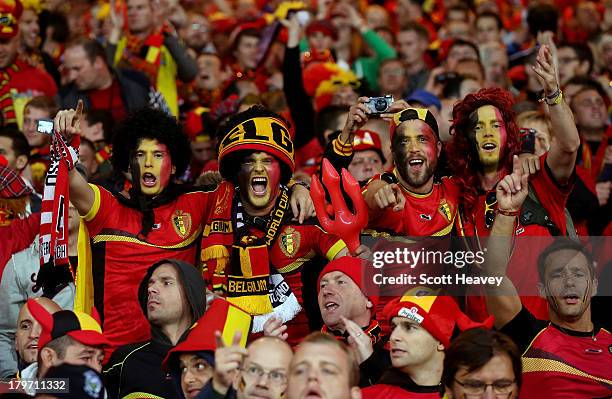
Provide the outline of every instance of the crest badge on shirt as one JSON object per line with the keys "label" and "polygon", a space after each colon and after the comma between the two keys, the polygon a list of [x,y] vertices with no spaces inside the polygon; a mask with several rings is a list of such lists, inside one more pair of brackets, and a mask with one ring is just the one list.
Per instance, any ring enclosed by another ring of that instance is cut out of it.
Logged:
{"label": "crest badge on shirt", "polygon": [[280,242],[280,247],[285,256],[290,257],[294,256],[297,252],[299,248],[300,244],[301,237],[300,233],[293,228],[289,227],[283,232]]}
{"label": "crest badge on shirt", "polygon": [[448,222],[450,222],[452,218],[450,207],[444,198],[440,203],[438,209],[441,214],[446,218]]}
{"label": "crest badge on shirt", "polygon": [[182,238],[186,238],[190,232],[192,223],[192,220],[190,214],[177,209],[173,214],[172,219],[172,224],[174,228],[176,233]]}

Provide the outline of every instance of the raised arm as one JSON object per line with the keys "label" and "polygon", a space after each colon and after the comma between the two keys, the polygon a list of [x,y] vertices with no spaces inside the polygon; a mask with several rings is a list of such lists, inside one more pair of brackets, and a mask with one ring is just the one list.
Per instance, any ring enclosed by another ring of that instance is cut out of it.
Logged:
{"label": "raised arm", "polygon": [[283,62],[283,89],[295,128],[294,144],[297,150],[307,144],[315,136],[314,131],[315,112],[310,98],[304,89],[300,56],[299,44],[301,33],[301,28],[295,12],[288,20],[284,20],[280,22],[288,29],[288,40]]}
{"label": "raised arm", "polygon": [[483,274],[495,277],[504,277],[499,287],[492,285],[487,285],[486,305],[489,312],[495,316],[495,328],[501,328],[514,318],[521,310],[521,301],[513,284],[507,276],[507,267],[511,255],[516,219],[528,192],[528,174],[524,174],[517,156],[513,158],[513,173],[504,177],[498,184],[496,191],[498,203],[498,209],[487,245],[487,250],[483,267]]}
{"label": "raised arm", "polygon": [[560,90],[556,62],[553,55],[555,48],[551,32],[544,32],[539,38],[541,45],[538,54],[536,64],[533,69],[543,87],[554,133],[556,138],[552,143],[546,161],[550,171],[557,182],[562,185],[566,184],[572,175],[575,165],[577,152],[580,144],[580,140],[571,109],[565,101]]}
{"label": "raised arm", "polygon": [[[74,205],[82,216],[87,214],[91,209],[94,203],[95,195],[93,190],[83,176],[74,167],[69,173],[69,178],[70,200]],[[80,125],[82,117],[83,103],[80,99],[76,110],[72,109],[59,111],[56,116],[54,122],[54,129],[62,133],[69,141],[72,136],[76,134],[80,134]]]}

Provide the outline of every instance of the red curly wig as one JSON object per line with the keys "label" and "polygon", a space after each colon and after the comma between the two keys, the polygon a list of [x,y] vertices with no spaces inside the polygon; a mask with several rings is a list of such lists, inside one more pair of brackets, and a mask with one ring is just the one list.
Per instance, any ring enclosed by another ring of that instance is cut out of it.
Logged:
{"label": "red curly wig", "polygon": [[450,130],[453,137],[448,144],[446,150],[450,166],[454,176],[461,190],[463,201],[463,206],[466,211],[471,211],[475,204],[478,197],[478,191],[480,184],[477,173],[482,170],[477,150],[470,136],[474,128],[474,114],[481,106],[492,105],[500,111],[505,124],[507,135],[506,147],[500,149],[500,169],[511,171],[513,155],[518,153],[520,148],[520,138],[519,129],[515,119],[515,113],[512,109],[513,100],[509,92],[498,88],[484,88],[475,93],[467,95],[464,100],[454,105],[453,112],[453,123]]}

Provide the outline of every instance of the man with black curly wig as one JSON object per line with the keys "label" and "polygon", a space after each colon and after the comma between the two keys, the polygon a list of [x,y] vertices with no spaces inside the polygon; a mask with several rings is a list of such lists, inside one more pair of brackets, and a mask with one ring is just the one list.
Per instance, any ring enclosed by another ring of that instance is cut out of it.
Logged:
{"label": "man with black curly wig", "polygon": [[[260,105],[256,105],[241,113],[235,115],[218,128],[220,173],[225,179],[217,189],[215,209],[204,229],[202,245],[202,261],[210,288],[226,296],[229,301],[254,315],[253,332],[262,331],[288,339],[290,344],[296,343],[309,332],[308,320],[302,307],[317,306],[314,292],[308,298],[308,290],[302,290],[302,285],[315,284],[318,272],[326,261],[348,254],[345,243],[339,238],[323,231],[312,218],[299,225],[289,208],[287,187],[294,169],[294,147],[285,121],[279,116]],[[365,247],[360,247],[358,254],[367,252]]]}
{"label": "man with black curly wig", "polygon": [[[103,327],[114,347],[130,343],[147,340],[149,336],[148,324],[141,311],[137,299],[137,288],[148,267],[157,261],[169,257],[197,265],[198,245],[202,230],[202,224],[213,205],[211,193],[176,184],[174,178],[182,173],[188,165],[190,149],[188,140],[175,119],[160,111],[152,109],[143,109],[129,115],[117,129],[113,146],[112,163],[115,171],[131,174],[131,187],[116,195],[99,186],[89,183],[74,169],[69,172],[70,199],[82,216],[92,240],[92,264],[94,299],[95,306],[103,318]],[[70,135],[79,133],[81,103],[76,110],[61,111],[55,119],[56,129]]]}

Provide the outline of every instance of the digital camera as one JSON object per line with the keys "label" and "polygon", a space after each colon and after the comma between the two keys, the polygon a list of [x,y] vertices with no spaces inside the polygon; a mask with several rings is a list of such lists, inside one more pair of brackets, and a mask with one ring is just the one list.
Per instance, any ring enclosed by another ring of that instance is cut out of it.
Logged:
{"label": "digital camera", "polygon": [[371,114],[381,114],[387,112],[394,100],[392,95],[386,95],[381,97],[370,97],[366,103],[365,103],[369,110]]}
{"label": "digital camera", "polygon": [[54,121],[49,119],[41,119],[37,120],[37,132],[43,134],[52,135],[54,130]]}

